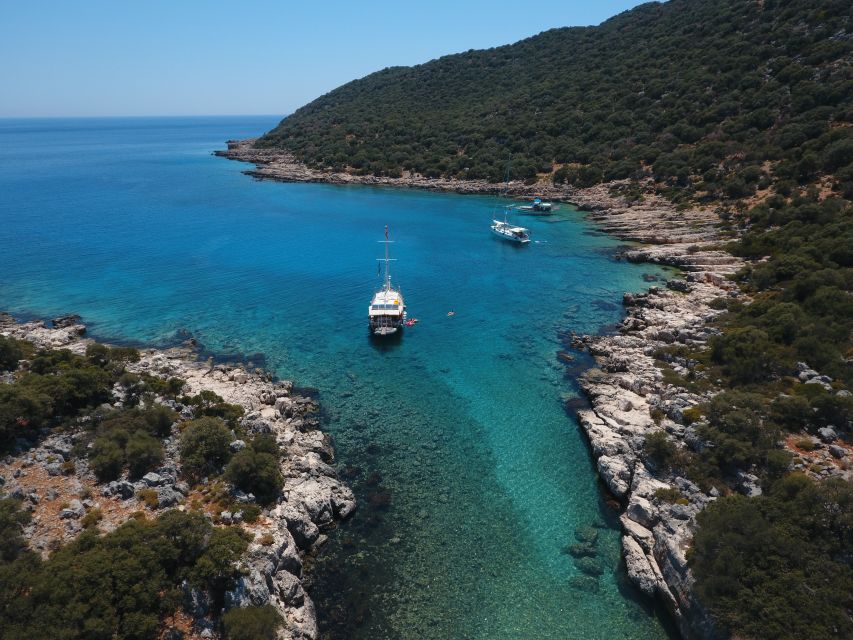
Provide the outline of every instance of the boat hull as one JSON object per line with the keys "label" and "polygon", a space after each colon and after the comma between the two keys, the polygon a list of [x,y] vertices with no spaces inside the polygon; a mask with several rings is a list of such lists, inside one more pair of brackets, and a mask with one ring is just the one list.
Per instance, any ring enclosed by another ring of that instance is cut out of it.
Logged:
{"label": "boat hull", "polygon": [[370,316],[368,324],[370,333],[375,336],[389,336],[401,332],[405,324],[405,313],[402,317],[390,316]]}
{"label": "boat hull", "polygon": [[530,242],[529,237],[525,238],[511,235],[503,233],[493,228],[492,229],[492,233],[501,239],[519,244],[526,244]]}

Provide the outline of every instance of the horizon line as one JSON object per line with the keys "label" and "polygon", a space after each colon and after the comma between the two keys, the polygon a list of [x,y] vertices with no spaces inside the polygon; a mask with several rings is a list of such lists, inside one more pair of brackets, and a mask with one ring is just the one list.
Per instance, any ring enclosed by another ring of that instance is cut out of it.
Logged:
{"label": "horizon line", "polygon": [[179,118],[184,117],[188,118],[207,117],[283,117],[290,114],[260,113],[220,114],[144,114],[122,115],[36,115],[21,116],[13,115],[8,116],[0,115],[0,120],[37,120],[60,119],[94,119],[103,118],[107,119],[130,118]]}

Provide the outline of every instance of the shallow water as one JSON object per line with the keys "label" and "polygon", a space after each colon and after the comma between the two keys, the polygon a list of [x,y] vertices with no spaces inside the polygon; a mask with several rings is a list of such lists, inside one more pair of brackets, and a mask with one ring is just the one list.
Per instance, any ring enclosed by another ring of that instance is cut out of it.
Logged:
{"label": "shallow water", "polygon": [[[576,394],[569,373],[556,357],[564,332],[595,332],[621,319],[621,293],[644,288],[643,274],[662,272],[613,260],[616,241],[600,234],[569,206],[550,218],[517,217],[537,242],[521,248],[491,236],[488,227],[497,199],[404,190],[256,182],[240,173],[246,166],[209,155],[227,139],[258,134],[274,125],[276,117],[0,121],[0,255],[0,309],[41,317],[77,312],[100,339],[169,345],[189,332],[211,352],[243,355],[302,385],[320,389],[326,429],[334,435],[340,467],[360,496],[360,510],[331,539],[313,568],[313,589],[324,633],[331,638],[666,638],[661,622],[626,583],[619,562],[619,536],[601,496],[586,444],[564,402]],[[403,287],[410,315],[421,320],[397,341],[379,344],[367,338],[365,310],[378,279],[376,264],[385,223],[391,226],[394,281]],[[598,525],[602,576],[578,585],[580,573],[564,550],[577,526]]]}

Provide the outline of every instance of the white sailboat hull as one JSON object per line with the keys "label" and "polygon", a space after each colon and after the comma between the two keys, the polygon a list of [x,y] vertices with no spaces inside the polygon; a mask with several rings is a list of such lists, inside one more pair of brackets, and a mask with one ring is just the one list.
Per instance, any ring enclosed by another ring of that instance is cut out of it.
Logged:
{"label": "white sailboat hull", "polygon": [[510,232],[505,231],[493,224],[491,228],[494,234],[500,238],[506,240],[520,244],[525,244],[530,242],[529,237],[525,236],[519,236],[515,235]]}

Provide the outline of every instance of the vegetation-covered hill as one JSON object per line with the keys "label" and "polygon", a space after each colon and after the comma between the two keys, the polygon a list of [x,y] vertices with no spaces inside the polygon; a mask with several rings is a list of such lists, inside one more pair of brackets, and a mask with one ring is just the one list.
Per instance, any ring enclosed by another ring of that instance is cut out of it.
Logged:
{"label": "vegetation-covered hill", "polygon": [[680,197],[742,197],[777,180],[784,190],[832,172],[850,196],[853,191],[853,106],[851,5],[844,0],[673,0],[642,5],[594,27],[554,29],[511,45],[451,55],[418,66],[389,68],[346,84],[301,108],[256,142],[257,147],[285,147],[312,167],[395,176],[406,170],[425,175],[501,180],[511,151],[513,178],[532,179],[542,173],[580,186],[650,173],[676,187]]}

